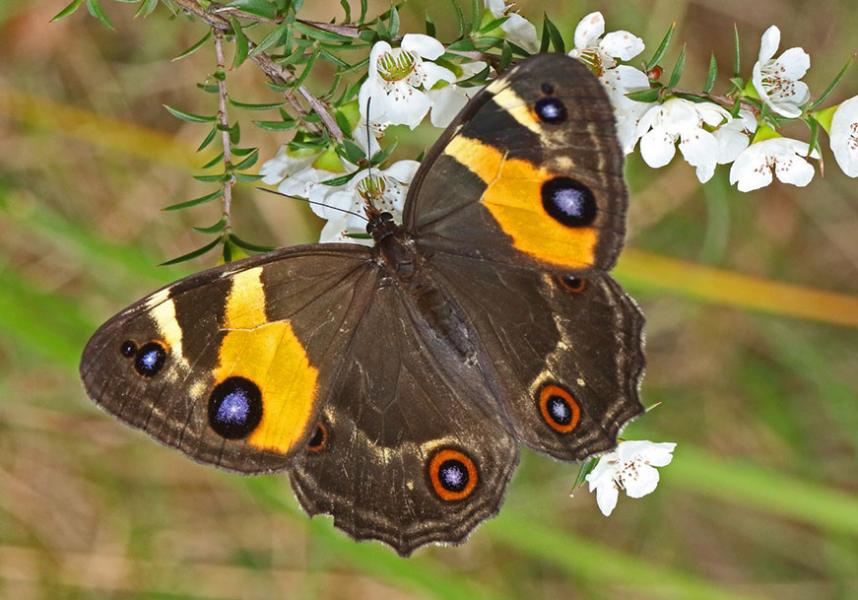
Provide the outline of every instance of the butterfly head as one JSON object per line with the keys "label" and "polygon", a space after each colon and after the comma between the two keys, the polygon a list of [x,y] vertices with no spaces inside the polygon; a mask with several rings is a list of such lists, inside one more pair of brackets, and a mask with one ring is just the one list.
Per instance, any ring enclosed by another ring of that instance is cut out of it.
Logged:
{"label": "butterfly head", "polygon": [[393,235],[399,230],[399,226],[395,222],[393,216],[390,212],[383,212],[376,209],[367,210],[369,218],[366,228],[367,232],[372,236],[377,245],[384,239]]}

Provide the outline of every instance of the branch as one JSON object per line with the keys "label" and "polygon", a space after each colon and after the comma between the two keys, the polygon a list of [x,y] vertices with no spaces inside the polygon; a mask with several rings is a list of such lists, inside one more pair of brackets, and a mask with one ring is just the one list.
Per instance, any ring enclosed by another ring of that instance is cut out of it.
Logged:
{"label": "branch", "polygon": [[[231,9],[225,11],[222,7],[214,12],[210,12],[199,5],[196,0],[173,0],[177,5],[206,22],[216,34],[233,34],[232,27],[228,20],[218,13],[224,12],[237,12]],[[317,114],[333,139],[338,143],[343,141],[344,136],[336,121],[322,102],[301,85],[297,87],[297,92],[306,100],[313,112]],[[264,52],[260,52],[251,58],[273,82],[284,84],[295,80],[295,75],[275,62],[271,57]],[[294,99],[291,92],[284,92],[293,106],[300,109],[303,114],[309,114]],[[248,39],[251,51],[256,45]]]}
{"label": "branch", "polygon": [[[227,91],[225,79],[217,78],[218,96],[219,105],[217,118],[218,126],[221,131],[221,138],[223,149],[223,159],[225,171],[229,176],[223,183],[223,216],[225,220],[225,230],[229,231],[231,227],[232,188],[235,183],[235,177],[231,174],[232,164],[232,157],[228,115],[227,110]],[[216,59],[218,72],[224,73],[225,63],[223,48],[223,40],[224,32],[218,28],[213,29]]]}

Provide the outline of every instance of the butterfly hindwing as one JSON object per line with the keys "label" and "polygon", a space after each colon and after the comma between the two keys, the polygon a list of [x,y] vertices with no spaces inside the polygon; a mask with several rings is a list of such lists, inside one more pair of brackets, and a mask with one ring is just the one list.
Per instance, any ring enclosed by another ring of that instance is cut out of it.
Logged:
{"label": "butterfly hindwing", "polygon": [[80,371],[88,394],[101,406],[123,420],[200,461],[243,472],[261,472],[285,468],[310,433],[342,356],[338,351],[370,297],[367,291],[374,283],[369,250],[359,246],[347,245],[285,250],[218,267],[180,281],[153,294],[118,314],[99,329],[85,348]]}
{"label": "butterfly hindwing", "polygon": [[518,65],[477,94],[432,149],[416,175],[405,208],[405,227],[413,231],[419,245],[427,254],[437,250],[483,258],[502,263],[568,270],[611,268],[622,245],[627,195],[623,177],[623,155],[617,142],[612,107],[598,79],[581,63],[564,55],[538,55]]}
{"label": "butterfly hindwing", "polygon": [[643,317],[636,305],[607,273],[594,269],[577,276],[511,267],[471,258],[439,253],[432,258],[429,267],[437,279],[469,316],[502,390],[500,394],[518,437],[528,446],[563,460],[579,460],[614,447],[620,429],[627,421],[643,412],[638,389],[643,370]]}
{"label": "butterfly hindwing", "polygon": [[431,333],[420,324],[413,303],[394,286],[379,287],[348,349],[343,372],[321,415],[319,429],[308,445],[306,459],[290,472],[293,488],[308,514],[331,513],[336,526],[358,539],[377,538],[393,546],[400,554],[408,554],[415,548],[429,542],[460,542],[477,524],[498,511],[507,483],[517,463],[518,443],[501,424],[497,412],[483,407],[467,392],[467,371],[443,364],[446,347],[431,339]]}

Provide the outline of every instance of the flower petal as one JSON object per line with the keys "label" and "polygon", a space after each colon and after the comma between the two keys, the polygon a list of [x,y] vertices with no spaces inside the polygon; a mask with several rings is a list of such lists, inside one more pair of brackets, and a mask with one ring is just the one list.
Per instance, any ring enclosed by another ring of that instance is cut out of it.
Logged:
{"label": "flower petal", "polygon": [[616,506],[618,498],[618,488],[613,480],[610,480],[596,488],[596,498],[598,507],[605,517],[610,516]]}
{"label": "flower petal", "polygon": [[643,40],[627,31],[616,31],[607,34],[599,43],[599,49],[604,53],[610,56],[624,61],[628,61],[643,52],[645,48]]}
{"label": "flower petal", "polygon": [[466,105],[468,98],[464,89],[454,85],[435,90],[430,91],[429,95],[432,102],[432,111],[430,117],[431,122],[434,127],[446,128],[462,108]]}
{"label": "flower petal", "polygon": [[765,63],[769,61],[774,55],[779,47],[781,35],[778,27],[772,24],[764,33],[761,38],[761,44],[758,57],[759,62]]}
{"label": "flower petal", "polygon": [[738,184],[739,191],[747,192],[770,185],[773,180],[773,174],[767,163],[764,151],[757,147],[766,142],[761,142],[757,144],[752,144],[737,157],[730,170],[730,184]]}
{"label": "flower petal", "polygon": [[409,33],[404,35],[400,46],[403,50],[415,52],[422,57],[431,60],[438,59],[444,52],[444,46],[436,39],[428,35]]}
{"label": "flower petal", "polygon": [[718,142],[714,135],[701,128],[697,128],[683,135],[678,148],[687,162],[692,166],[696,167],[698,178],[703,184],[713,176],[717,162],[718,148]]}
{"label": "flower petal", "polygon": [[574,35],[574,44],[576,49],[581,50],[596,46],[599,37],[603,35],[605,31],[605,21],[601,12],[595,11],[583,17],[576,27]]}
{"label": "flower petal", "polygon": [[778,160],[774,170],[777,177],[781,182],[794,185],[800,187],[804,187],[808,185],[815,175],[815,170],[811,164],[799,155],[794,156],[784,160]]}
{"label": "flower petal", "polygon": [[378,70],[377,66],[380,56],[386,52],[388,52],[392,49],[389,43],[385,41],[379,41],[374,44],[371,50],[368,68],[368,73],[369,79],[378,79]]}
{"label": "flower petal", "polygon": [[503,16],[506,9],[506,5],[504,0],[485,0],[485,6],[491,13],[495,18],[499,18]]}
{"label": "flower petal", "polygon": [[533,24],[517,13],[512,13],[505,22],[501,25],[501,29],[506,33],[506,40],[521,47],[529,52],[533,53],[537,51],[539,47],[536,28]]}
{"label": "flower petal", "polygon": [[657,487],[659,480],[659,473],[657,469],[651,466],[644,464],[639,464],[635,466],[634,477],[628,476],[623,477],[622,481],[626,494],[632,498],[640,498],[653,492]]}
{"label": "flower petal", "polygon": [[456,81],[456,77],[454,73],[448,69],[431,62],[424,62],[421,66],[424,73],[424,78],[423,83],[424,89],[429,90],[439,81],[443,80],[452,83]]}
{"label": "flower petal", "polygon": [[858,177],[858,95],[841,103],[834,113],[830,130],[830,145],[836,161],[845,174],[850,177]]}
{"label": "flower petal", "polygon": [[[431,107],[431,103],[427,94],[404,83],[395,84],[396,89],[393,94],[381,96],[382,112],[383,119],[388,121],[392,124],[402,124],[407,125],[412,129],[416,128],[426,115]],[[373,105],[377,102],[377,96],[373,98]]]}
{"label": "flower petal", "polygon": [[401,160],[394,163],[389,167],[382,171],[383,174],[394,179],[403,184],[409,185],[420,164],[417,160]]}
{"label": "flower petal", "polygon": [[671,135],[661,126],[656,126],[642,137],[640,143],[640,147],[641,155],[646,163],[653,168],[659,168],[665,166],[673,159],[676,150],[675,145],[675,141]]}
{"label": "flower petal", "polygon": [[810,67],[810,56],[800,47],[793,47],[783,52],[778,59],[774,60],[775,64],[782,68],[781,76],[793,80],[801,79],[806,74]]}
{"label": "flower petal", "polygon": [[640,451],[640,455],[645,462],[655,467],[661,467],[666,466],[671,463],[673,456],[673,452],[677,444],[670,442],[664,442],[660,443],[650,443],[647,447]]}

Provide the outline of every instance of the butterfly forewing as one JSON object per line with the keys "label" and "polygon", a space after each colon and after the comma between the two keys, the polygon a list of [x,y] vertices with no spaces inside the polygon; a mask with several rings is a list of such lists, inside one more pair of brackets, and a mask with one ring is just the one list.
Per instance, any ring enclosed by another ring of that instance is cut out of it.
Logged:
{"label": "butterfly forewing", "polygon": [[244,472],[260,472],[285,468],[315,426],[319,406],[337,372],[349,334],[369,299],[376,271],[371,265],[370,250],[357,246],[288,249],[209,270],[162,289],[118,314],[96,332],[82,355],[81,375],[88,394],[105,409],[164,443],[178,448],[197,460]]}
{"label": "butterfly forewing", "polygon": [[592,267],[611,268],[622,245],[627,197],[623,176],[623,155],[617,142],[612,107],[598,79],[576,60],[562,55],[540,55],[520,64],[476,95],[429,153],[416,176],[405,206],[405,223],[425,252],[442,251],[478,257],[509,264],[580,270]]}

